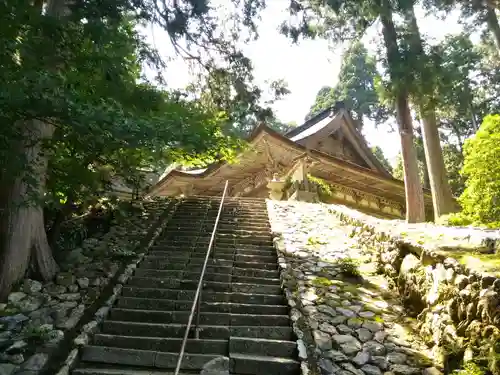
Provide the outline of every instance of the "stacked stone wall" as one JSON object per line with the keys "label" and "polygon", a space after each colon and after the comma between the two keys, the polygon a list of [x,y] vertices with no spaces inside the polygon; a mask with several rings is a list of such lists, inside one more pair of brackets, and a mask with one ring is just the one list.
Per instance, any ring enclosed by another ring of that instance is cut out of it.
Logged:
{"label": "stacked stone wall", "polygon": [[[351,227],[351,238],[355,239],[370,255],[379,272],[389,277],[398,291],[408,311],[417,318],[418,328],[427,345],[432,349],[432,358],[443,366],[445,373],[449,373],[464,361],[475,360],[495,374],[500,374],[500,279],[492,272],[486,272],[463,265],[455,257],[447,256],[446,251],[494,254],[498,249],[498,233],[482,231],[477,229],[460,229],[461,233],[469,231],[470,235],[456,238],[452,246],[446,243],[446,236],[442,234],[429,240],[419,240],[414,236],[405,237],[404,225],[390,226],[387,221],[377,220],[341,206],[332,206],[331,211],[345,225]],[[448,229],[423,225],[421,238],[425,237],[425,231],[447,230]],[[409,226],[415,234],[415,226]]]}
{"label": "stacked stone wall", "polygon": [[158,234],[150,228],[157,228],[163,221],[162,217],[171,201],[148,202],[135,208],[115,223],[106,234],[99,238],[86,238],[81,246],[66,252],[60,265],[61,270],[53,282],[45,283],[26,278],[8,297],[7,301],[0,303],[0,375],[21,375],[56,374],[57,359],[70,351],[72,347],[83,345],[87,337],[77,332],[82,328],[82,333],[89,332],[97,326],[97,321],[106,315],[107,310],[99,309],[107,301],[112,304],[120,286],[133,271],[136,263],[148,245],[143,242]]}

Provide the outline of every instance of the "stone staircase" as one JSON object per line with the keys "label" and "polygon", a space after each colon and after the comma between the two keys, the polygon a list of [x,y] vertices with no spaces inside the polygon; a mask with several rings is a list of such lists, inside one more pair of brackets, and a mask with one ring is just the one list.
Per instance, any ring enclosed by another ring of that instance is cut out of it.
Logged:
{"label": "stone staircase", "polygon": [[[296,359],[296,345],[289,318],[286,301],[281,291],[276,253],[273,247],[265,200],[226,198],[220,220],[213,249],[215,258],[210,260],[205,274],[201,308],[199,339],[194,338],[194,322],[181,369],[181,374],[197,374],[208,361],[221,356],[230,357],[230,374],[277,375],[298,375],[301,367]],[[186,199],[179,205],[163,233],[140,264],[98,333],[94,335],[92,344],[83,348],[80,362],[72,375],[171,375],[174,371],[197,285],[220,202],[217,198],[195,197]]]}

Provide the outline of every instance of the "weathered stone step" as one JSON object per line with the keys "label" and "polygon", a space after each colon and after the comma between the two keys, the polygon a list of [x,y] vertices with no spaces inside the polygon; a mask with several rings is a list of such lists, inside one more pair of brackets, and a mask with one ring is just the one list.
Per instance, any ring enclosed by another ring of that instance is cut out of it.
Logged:
{"label": "weathered stone step", "polygon": [[[271,245],[265,246],[257,246],[241,245],[223,244],[219,244],[215,243],[212,248],[216,250],[237,251],[252,252],[256,252],[257,255],[261,253],[266,253],[276,254],[275,248]],[[189,246],[185,248],[181,247],[177,245],[160,245],[162,246],[154,245],[152,248],[152,250],[160,249],[164,251],[179,251],[188,250],[195,251],[206,252],[209,244],[204,245]]]}
{"label": "weathered stone step", "polygon": [[[169,371],[167,372],[156,369],[135,368],[128,366],[121,366],[101,364],[87,363],[82,365],[85,367],[80,367],[72,371],[72,375],[174,375],[174,373]],[[179,375],[188,375],[199,374],[199,370],[194,372],[180,372]]]}
{"label": "weathered stone step", "polygon": [[[184,260],[189,259],[189,260],[200,259],[204,260],[206,256],[206,249],[205,252],[199,251],[165,251],[161,252],[157,251],[149,253],[144,259],[171,259],[173,260],[180,259]],[[239,262],[249,262],[268,263],[272,263],[277,261],[277,255],[259,255],[233,254],[226,252],[222,252],[214,251],[216,259],[233,260]]]}
{"label": "weathered stone step", "polygon": [[[183,269],[187,266],[198,265],[202,265],[204,262],[204,258],[199,258],[163,257],[157,257],[149,254],[141,263],[141,267],[147,268],[166,269],[166,267],[172,267],[167,269]],[[222,259],[213,259],[211,256],[207,264],[207,265],[214,266],[220,266],[231,267],[231,266],[250,269],[258,269],[277,270],[277,263],[247,262]],[[175,268],[175,264],[180,265]]]}
{"label": "weathered stone step", "polygon": [[[184,259],[179,258],[175,260],[171,258],[166,259],[162,257],[155,257],[151,256],[141,262],[140,267],[161,269],[165,269],[165,267],[174,267],[172,269],[184,269],[188,265],[203,265],[204,261],[203,259],[193,259],[192,261]],[[206,265],[215,266],[222,266],[229,267],[233,266],[233,261],[223,260],[219,259],[214,261],[211,257]]]}
{"label": "weathered stone step", "polygon": [[[233,282],[229,284],[226,282],[208,281],[204,281],[203,286],[203,291],[226,292],[258,293],[265,294],[280,294],[281,290],[280,285],[253,284],[249,283],[237,283]],[[186,279],[182,280],[174,279],[163,279],[148,277],[138,277],[134,276],[129,280],[128,285],[149,288],[162,288],[171,289],[196,290],[198,285],[198,280],[192,280]]]}
{"label": "weathered stone step", "polygon": [[[207,272],[205,275],[204,280],[208,281],[229,282],[275,285],[280,285],[280,278],[266,278],[243,276],[228,274]],[[140,268],[135,270],[135,276],[142,277],[167,278],[188,279],[195,280],[200,274],[200,272],[179,271],[181,270],[173,271],[142,269]]]}
{"label": "weathered stone step", "polygon": [[295,341],[275,340],[258,338],[236,337],[231,337],[229,341],[229,354],[257,354],[275,357],[281,357],[290,358],[296,356],[297,346]]}
{"label": "weathered stone step", "polygon": [[[211,265],[206,267],[206,272],[209,273],[230,274],[240,276],[244,276],[268,278],[279,278],[279,271],[277,270],[254,269],[242,268],[226,266],[215,266]],[[169,264],[162,268],[152,266],[148,267],[146,264],[142,264],[138,269],[143,270],[173,271],[195,272],[199,275],[201,272],[202,264],[193,265],[175,264]]]}
{"label": "weathered stone step", "polygon": [[[284,296],[281,294],[267,294],[251,293],[229,292],[219,292],[203,291],[203,301],[208,302],[230,302],[237,303],[260,304],[269,304],[273,305],[286,303]],[[156,288],[144,288],[127,286],[123,288],[122,295],[126,297],[153,298],[187,300],[194,300],[195,290],[158,289]]]}
{"label": "weathered stone step", "polygon": [[[225,302],[203,302],[203,300],[200,308],[201,312],[215,312],[259,314],[282,315],[286,315],[288,312],[288,307],[285,305],[270,305],[252,304]],[[167,311],[170,310],[185,311],[190,310],[193,303],[193,301],[184,300],[152,299],[128,297],[123,297],[118,300],[117,305],[119,307],[129,309],[146,309]]]}
{"label": "weathered stone step", "polygon": [[[218,326],[200,325],[200,329],[199,334],[201,339],[229,339],[230,336],[238,337],[263,338],[290,341],[294,340],[293,332],[291,327],[285,326]],[[151,337],[172,337],[181,338],[185,335],[186,324],[172,324],[146,323],[126,321],[121,321],[105,320],[102,325],[102,333],[106,334]],[[191,327],[191,335],[194,335],[195,328]]]}
{"label": "weathered stone step", "polygon": [[262,222],[263,223],[235,223],[223,222],[219,222],[217,229],[221,231],[242,230],[247,230],[245,231],[254,230],[263,230],[270,231],[271,229],[270,225],[271,224]]}
{"label": "weathered stone step", "polygon": [[[207,312],[200,313],[200,324],[215,326],[237,325],[242,326],[290,326],[289,315],[268,315],[260,314],[256,315],[246,314]],[[170,324],[187,324],[190,313],[190,311],[166,311],[113,308],[110,313],[110,320],[119,321],[144,322]]]}
{"label": "weathered stone step", "polygon": [[[163,352],[143,350],[118,348],[114,347],[103,347],[90,345],[82,348],[82,361],[89,362],[115,364],[136,366],[140,366],[160,368],[173,369],[176,365],[178,357],[178,353]],[[181,369],[201,370],[204,364],[219,356],[211,354],[201,354],[185,353]]]}
{"label": "weathered stone step", "polygon": [[230,354],[230,372],[248,375],[259,375],[263,374],[276,375],[300,375],[300,363],[292,359],[278,357],[262,356],[247,354]]}
{"label": "weathered stone step", "polygon": [[[265,244],[272,243],[272,236],[268,234],[252,235],[234,234],[229,231],[225,232],[217,231],[216,235],[213,240],[216,242],[235,242],[263,243]],[[161,245],[173,243],[182,242],[190,243],[194,241],[201,243],[209,243],[211,237],[211,233],[198,233],[198,235],[192,233],[189,235],[181,235],[173,234],[159,238],[155,243],[156,244]]]}
{"label": "weathered stone step", "polygon": [[[220,235],[229,234],[237,236],[266,236],[273,238],[268,229],[261,228],[246,230],[235,228],[226,230],[222,230],[218,227],[215,235]],[[202,231],[198,231],[193,234],[192,228],[186,228],[182,230],[172,231],[168,232],[168,226],[162,235],[160,239],[165,239],[174,236],[185,237],[189,237],[194,235],[201,236],[206,236],[210,237],[214,228],[210,229],[212,230],[205,229]]]}
{"label": "weathered stone step", "polygon": [[[261,250],[251,250],[241,249],[233,247],[230,248],[226,247],[213,247],[212,249],[218,254],[222,253],[223,254],[249,255],[262,256],[272,256],[276,259],[277,258],[275,249]],[[156,255],[166,255],[166,253],[182,253],[186,252],[193,253],[206,254],[207,247],[195,247],[187,249],[180,249],[177,247],[167,247],[153,246],[147,254]]]}
{"label": "weathered stone step", "polygon": [[[267,238],[265,239],[241,238],[229,238],[219,237],[213,242],[219,245],[229,245],[250,246],[255,247],[266,246],[270,246],[273,244],[272,240]],[[194,244],[201,246],[202,245],[208,246],[209,242],[209,238],[185,237],[183,238],[173,238],[166,241],[158,241],[154,244],[159,245],[172,246],[185,247],[189,247]]]}
{"label": "weathered stone step", "polygon": [[[133,349],[158,351],[163,352],[179,352],[181,348],[182,338],[147,337],[114,335],[100,334],[96,334],[93,339],[93,345]],[[188,339],[185,350],[189,353],[199,353],[212,354],[227,355],[228,351],[228,340],[200,339]]]}

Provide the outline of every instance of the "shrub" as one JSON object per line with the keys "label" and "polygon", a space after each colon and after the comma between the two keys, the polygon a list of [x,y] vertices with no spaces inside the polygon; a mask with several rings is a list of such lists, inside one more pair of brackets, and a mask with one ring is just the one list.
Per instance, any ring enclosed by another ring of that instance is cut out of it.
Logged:
{"label": "shrub", "polygon": [[474,224],[478,223],[486,225],[490,227],[498,227],[500,223],[500,115],[489,115],[485,119],[474,137],[466,141],[464,148],[464,166],[461,173],[467,177],[465,190],[459,199],[463,209],[463,213]]}

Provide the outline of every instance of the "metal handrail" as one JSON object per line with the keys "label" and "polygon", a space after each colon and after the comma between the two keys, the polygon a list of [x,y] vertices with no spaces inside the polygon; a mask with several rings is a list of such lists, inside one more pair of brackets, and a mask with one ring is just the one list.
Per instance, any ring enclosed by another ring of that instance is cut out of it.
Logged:
{"label": "metal handrail", "polygon": [[194,317],[195,311],[197,312],[197,319],[195,331],[197,340],[199,337],[198,331],[199,327],[199,312],[201,300],[201,291],[206,270],[210,254],[218,224],[222,210],[223,204],[228,186],[228,180],[226,180],[218,212],[212,233],[204,262],[199,281],[195,294],[193,303],[189,317],[186,329],[182,343],[174,375],[178,375],[179,373],[183,358],[184,353],[192,322]]}

